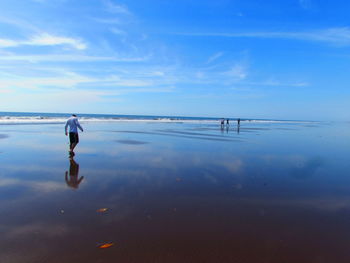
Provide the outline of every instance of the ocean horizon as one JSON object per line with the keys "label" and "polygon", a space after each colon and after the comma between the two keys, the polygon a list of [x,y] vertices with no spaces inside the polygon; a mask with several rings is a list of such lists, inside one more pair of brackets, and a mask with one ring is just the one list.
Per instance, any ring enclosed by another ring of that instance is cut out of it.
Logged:
{"label": "ocean horizon", "polygon": [[[114,114],[103,114],[77,113],[79,119],[84,122],[103,121],[149,121],[172,122],[184,121],[185,122],[218,122],[222,119],[229,120],[233,122],[237,121],[238,118],[243,122],[276,122],[289,123],[287,122],[295,123],[318,122],[311,120],[297,120],[281,119],[245,118],[228,116],[220,117],[185,116],[155,115],[136,115]],[[63,123],[73,113],[59,113],[37,112],[0,112],[0,124],[46,124]]]}

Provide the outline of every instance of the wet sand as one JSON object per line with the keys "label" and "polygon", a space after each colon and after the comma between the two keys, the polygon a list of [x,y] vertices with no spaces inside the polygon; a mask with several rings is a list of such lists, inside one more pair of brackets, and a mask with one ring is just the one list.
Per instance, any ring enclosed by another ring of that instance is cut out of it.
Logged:
{"label": "wet sand", "polygon": [[[77,146],[75,160],[68,159],[68,144],[61,125],[32,125],[0,126],[0,158],[1,162],[0,181],[0,263],[32,262],[131,262],[218,262],[307,263],[350,262],[350,179],[349,175],[350,137],[347,133],[350,124],[260,124],[242,123],[239,129],[233,124],[227,128],[211,124],[171,123],[83,123],[85,132],[80,135],[81,143]],[[98,247],[106,243],[114,243],[111,247],[102,249]],[[96,211],[102,208],[108,208],[103,212]]]}

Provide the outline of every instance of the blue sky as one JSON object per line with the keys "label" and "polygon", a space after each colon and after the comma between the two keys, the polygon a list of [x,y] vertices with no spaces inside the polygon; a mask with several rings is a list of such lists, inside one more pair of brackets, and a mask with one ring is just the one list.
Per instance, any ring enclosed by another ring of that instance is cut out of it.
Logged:
{"label": "blue sky", "polygon": [[350,26],[348,12],[350,5],[349,1],[284,0],[256,1],[242,0],[151,0],[147,1],[133,0],[120,1],[112,0],[2,0],[0,4],[0,90],[1,102],[0,111],[64,112],[231,117],[321,120],[349,120],[350,90]]}

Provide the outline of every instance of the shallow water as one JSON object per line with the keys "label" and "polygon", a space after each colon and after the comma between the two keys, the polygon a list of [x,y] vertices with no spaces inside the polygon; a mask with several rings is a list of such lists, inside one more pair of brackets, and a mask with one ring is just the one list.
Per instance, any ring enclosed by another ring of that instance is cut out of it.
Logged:
{"label": "shallow water", "polygon": [[[194,123],[141,123],[122,122],[118,123],[82,123],[86,131],[80,135],[81,143],[77,146],[75,160],[69,160],[67,151],[68,146],[62,125],[0,125],[0,249],[0,262],[143,262],[272,262],[303,262],[307,263],[350,262],[350,161],[350,124],[321,123],[317,124],[243,123],[238,130],[236,124],[222,130],[217,125]],[[101,250],[97,246],[113,241],[113,246]],[[96,212],[101,208],[109,208],[106,212]]]}

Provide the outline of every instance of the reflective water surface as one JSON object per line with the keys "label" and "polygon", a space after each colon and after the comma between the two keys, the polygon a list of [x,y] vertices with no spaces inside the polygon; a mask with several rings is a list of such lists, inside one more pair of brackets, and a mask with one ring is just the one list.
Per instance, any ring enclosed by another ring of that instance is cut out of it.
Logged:
{"label": "reflective water surface", "polygon": [[[82,123],[85,131],[81,135],[74,159],[68,159],[68,144],[62,125],[0,125],[0,263],[32,262],[210,262],[333,263],[350,262],[350,123],[322,123],[305,124],[301,123],[242,123],[239,129],[235,124],[221,129],[220,125],[192,123],[146,123],[121,122],[117,123]],[[111,247],[102,249],[98,247],[106,243],[114,243]]]}

